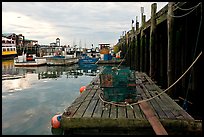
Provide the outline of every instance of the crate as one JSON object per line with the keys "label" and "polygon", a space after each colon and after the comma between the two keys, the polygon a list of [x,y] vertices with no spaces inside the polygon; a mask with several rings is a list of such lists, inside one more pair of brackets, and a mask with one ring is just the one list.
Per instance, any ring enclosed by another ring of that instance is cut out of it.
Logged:
{"label": "crate", "polygon": [[104,98],[106,101],[123,102],[126,100],[136,100],[137,93],[136,90],[136,85],[135,81],[136,81],[135,77],[134,72],[129,69],[128,67],[120,69],[116,69],[116,68],[110,66],[106,66],[100,75],[100,87],[103,88],[103,92]]}

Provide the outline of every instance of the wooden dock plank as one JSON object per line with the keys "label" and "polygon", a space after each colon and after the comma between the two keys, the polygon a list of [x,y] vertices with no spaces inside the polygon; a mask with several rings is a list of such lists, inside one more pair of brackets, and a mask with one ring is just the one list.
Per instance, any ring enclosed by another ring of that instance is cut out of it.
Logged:
{"label": "wooden dock plank", "polygon": [[84,101],[86,97],[87,97],[90,92],[91,89],[86,89],[85,91],[81,93],[79,97],[75,99],[73,103],[65,110],[65,115],[68,115],[66,116],[72,117],[75,113],[77,110],[81,105]]}
{"label": "wooden dock plank", "polygon": [[92,115],[96,106],[98,99],[97,89],[92,89],[96,91],[94,94],[93,98],[91,99],[89,104],[83,115],[83,117],[92,117]]}
{"label": "wooden dock plank", "polygon": [[[193,121],[193,118],[185,111],[175,102],[165,93],[163,93],[161,97],[163,102],[165,103],[167,108],[169,108],[169,110],[167,111],[171,111],[171,114],[172,112],[175,116],[175,118],[180,119],[192,119]],[[150,84],[152,84],[157,92],[159,93],[164,92],[156,85],[155,85],[153,81],[144,73],[144,75]]]}
{"label": "wooden dock plank", "polygon": [[[96,92],[96,89],[90,89],[90,91],[88,92],[90,92],[86,97],[85,99],[80,106],[78,110],[77,108],[77,110],[73,117],[82,117],[89,105],[92,100],[92,99],[94,96]],[[94,84],[93,88],[95,86]]]}
{"label": "wooden dock plank", "polygon": [[104,107],[101,109],[103,109],[102,114],[102,118],[109,118],[110,114],[111,106],[111,104],[104,104]]}
{"label": "wooden dock plank", "polygon": [[[171,108],[168,108],[170,107],[166,105],[170,104],[166,101],[168,100],[162,100],[162,97],[163,95],[160,96],[153,99],[156,104],[155,106],[159,107],[155,109],[157,113],[162,113],[158,115],[162,118],[175,118],[175,115],[171,112]],[[142,76],[143,80],[144,81],[145,81],[143,85],[142,85],[145,90],[145,91],[149,91],[145,93],[149,94],[147,93],[149,93],[150,97],[153,97],[157,94],[155,92],[156,88],[152,85],[156,85],[152,83],[154,82],[152,81],[150,82],[146,74],[144,73],[140,74],[144,76]]]}
{"label": "wooden dock plank", "polygon": [[[142,73],[136,73],[136,78],[138,78],[141,80],[137,82],[140,84],[137,86],[137,90],[141,92],[141,99],[143,99],[143,100],[151,98],[150,94],[148,92],[144,87],[143,82],[147,80],[144,79],[144,75],[143,77]],[[159,107],[155,101],[156,100],[151,100],[149,101],[151,105],[152,106],[150,106],[154,112],[157,116],[158,117],[165,118],[166,116]]]}
{"label": "wooden dock plank", "polygon": [[118,108],[116,105],[111,105],[111,107],[110,118],[117,118]]}
{"label": "wooden dock plank", "polygon": [[136,119],[146,119],[144,114],[139,106],[139,104],[133,106],[134,110],[134,115]]}
{"label": "wooden dock plank", "polygon": [[[175,118],[174,114],[170,111],[169,110],[170,108],[165,104],[168,104],[165,99],[164,101],[162,97],[164,95],[160,95],[162,96],[159,96],[153,99],[157,102],[158,105],[161,109],[166,115],[168,118]],[[146,87],[146,91],[147,89],[150,94],[152,98],[153,97],[157,95],[157,91],[155,89],[155,87],[154,87],[148,83],[149,84],[145,84],[144,87],[145,89]]]}
{"label": "wooden dock plank", "polygon": [[[160,97],[156,97],[155,100],[158,104],[164,113],[166,114],[167,118],[169,118],[174,119],[175,117],[176,116],[172,113],[171,108],[167,107],[169,106],[165,104],[169,104],[165,101],[167,100],[162,100],[162,96],[158,96]],[[158,94],[154,93],[158,91],[150,91],[152,96],[153,97],[157,95]]]}
{"label": "wooden dock plank", "polygon": [[127,106],[126,109],[127,118],[132,118],[130,119],[135,118],[134,111],[134,107],[133,106],[129,107],[131,106]]}
{"label": "wooden dock plank", "polygon": [[[163,111],[161,107],[159,106],[158,101],[157,103],[155,99],[151,99],[153,100],[148,101],[151,105],[153,110],[157,115],[157,117],[162,118],[160,119],[167,118],[167,116]],[[146,93],[146,97],[151,98],[152,97],[149,92],[145,89],[144,85],[140,85],[142,88],[144,92],[145,95]]]}
{"label": "wooden dock plank", "polygon": [[[97,117],[101,118],[102,116],[103,108],[104,104],[98,97],[97,101],[96,106],[92,115],[92,117],[99,118]],[[97,93],[97,98],[102,91],[100,90],[102,89],[98,89],[96,95]]]}
{"label": "wooden dock plank", "polygon": [[139,104],[146,116],[148,120],[152,126],[152,127],[154,130],[157,136],[158,135],[168,135],[167,131],[166,131],[161,123],[158,119],[153,111],[150,107],[148,103],[147,102],[143,102]]}
{"label": "wooden dock plank", "polygon": [[118,118],[127,118],[126,113],[126,107],[118,107]]}
{"label": "wooden dock plank", "polygon": [[[134,112],[135,118],[140,119],[145,119],[145,116],[143,112],[142,113],[140,106],[139,108],[139,104],[133,106],[134,110]],[[139,89],[137,85],[136,89],[138,93],[139,97],[138,95],[138,100],[141,100],[142,98],[142,92],[141,94],[142,90],[140,88]]]}

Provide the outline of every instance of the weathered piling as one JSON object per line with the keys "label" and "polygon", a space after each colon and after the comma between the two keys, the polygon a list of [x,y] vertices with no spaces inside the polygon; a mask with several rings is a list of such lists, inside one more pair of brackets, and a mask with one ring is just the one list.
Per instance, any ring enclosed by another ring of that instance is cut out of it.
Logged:
{"label": "weathered piling", "polygon": [[149,76],[154,79],[155,74],[154,74],[156,70],[155,65],[155,60],[156,62],[155,58],[156,46],[155,48],[156,44],[155,42],[156,32],[156,12],[157,6],[155,2],[153,5],[152,3],[151,10],[151,22],[150,37],[150,69]]}
{"label": "weathered piling", "polygon": [[[144,66],[145,61],[144,60],[144,56],[145,42],[145,34],[143,29],[141,29],[140,38],[141,39],[140,42],[140,56],[139,54],[140,62],[140,71],[143,72],[144,72],[144,68],[145,64]],[[142,17],[142,24],[141,28],[143,28],[145,23],[146,16],[144,14]]]}
{"label": "weathered piling", "polygon": [[[175,50],[173,42],[173,17],[172,19],[173,12],[172,8],[173,2],[169,2],[168,5],[167,23],[168,33],[168,43],[167,58],[167,73],[168,79],[167,84],[168,82],[168,88],[174,81],[174,76],[175,64],[174,66],[175,60],[175,54],[174,50]],[[171,89],[168,92],[168,93],[171,97],[173,91],[175,90]]]}

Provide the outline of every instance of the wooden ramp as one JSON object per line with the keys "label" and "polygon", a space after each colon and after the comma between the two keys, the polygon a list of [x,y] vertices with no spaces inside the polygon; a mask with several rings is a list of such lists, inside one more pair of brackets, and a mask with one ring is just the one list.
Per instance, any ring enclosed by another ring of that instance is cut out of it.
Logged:
{"label": "wooden ramp", "polygon": [[[99,85],[100,81],[97,75],[94,80],[88,85],[86,90],[77,98],[74,101],[65,111],[62,116],[61,125],[64,130],[64,134],[79,135],[79,134],[98,135],[151,135],[197,135],[202,135],[202,121],[198,120],[195,120],[165,93],[149,101],[134,105],[130,106],[118,106],[113,104],[105,103],[100,99],[99,95],[102,91]],[[135,72],[136,78],[136,83],[140,83],[136,87],[138,94],[138,100],[148,99],[156,95],[162,91],[158,86],[154,84],[152,80],[144,73]]]}

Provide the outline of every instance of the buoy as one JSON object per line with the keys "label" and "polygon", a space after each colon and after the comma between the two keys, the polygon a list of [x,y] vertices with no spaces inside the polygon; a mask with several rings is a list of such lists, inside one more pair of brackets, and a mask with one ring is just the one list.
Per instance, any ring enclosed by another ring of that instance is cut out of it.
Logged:
{"label": "buoy", "polygon": [[59,128],[60,127],[61,115],[62,114],[57,114],[59,115],[54,115],[56,116],[52,117],[51,124],[53,128]]}
{"label": "buoy", "polygon": [[80,93],[82,93],[86,88],[86,86],[82,86],[80,89]]}

